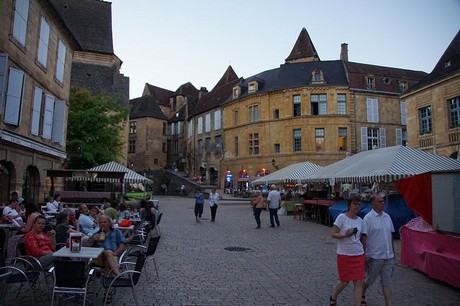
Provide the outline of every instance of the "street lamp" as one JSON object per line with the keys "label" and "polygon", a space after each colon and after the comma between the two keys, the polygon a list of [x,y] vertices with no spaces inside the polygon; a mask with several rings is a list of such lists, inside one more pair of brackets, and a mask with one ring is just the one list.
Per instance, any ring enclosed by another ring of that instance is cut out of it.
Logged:
{"label": "street lamp", "polygon": [[274,168],[278,169],[278,166],[276,164],[276,160],[274,159],[272,159],[271,163],[273,167],[276,167]]}

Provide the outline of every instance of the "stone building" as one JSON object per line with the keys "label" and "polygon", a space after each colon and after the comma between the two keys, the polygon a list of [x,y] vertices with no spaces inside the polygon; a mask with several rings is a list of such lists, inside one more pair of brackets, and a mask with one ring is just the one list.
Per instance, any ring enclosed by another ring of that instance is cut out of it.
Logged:
{"label": "stone building", "polygon": [[8,200],[10,192],[15,191],[29,201],[37,203],[43,200],[47,169],[61,169],[66,155],[65,149],[66,127],[72,58],[73,51],[80,49],[78,42],[49,1],[31,0],[17,0],[15,1],[0,1],[0,200],[3,204]]}
{"label": "stone building", "polygon": [[290,54],[279,68],[268,70],[247,78],[236,84],[230,96],[222,103],[223,113],[223,157],[220,168],[221,174],[219,183],[222,187],[225,181],[243,189],[247,188],[248,181],[293,163],[307,161],[320,165],[327,165],[344,158],[349,154],[374,148],[404,144],[407,138],[405,104],[398,96],[425,76],[424,72],[364,64],[348,61],[348,45],[342,43],[339,60],[321,61],[305,27],[301,32]]}
{"label": "stone building", "polygon": [[417,148],[453,158],[458,158],[458,152],[460,148],[460,30],[445,51],[434,68],[432,72],[415,85],[406,93],[402,95],[401,99],[406,101],[407,109],[407,118],[408,140],[411,147]]}

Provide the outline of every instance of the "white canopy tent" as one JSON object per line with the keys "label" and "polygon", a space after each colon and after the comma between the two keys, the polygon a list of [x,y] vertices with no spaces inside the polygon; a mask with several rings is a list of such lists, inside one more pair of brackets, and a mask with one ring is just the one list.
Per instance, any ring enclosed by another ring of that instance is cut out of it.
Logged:
{"label": "white canopy tent", "polygon": [[312,182],[322,182],[326,181],[367,183],[380,182],[391,182],[403,178],[432,171],[443,171],[456,170],[460,169],[460,161],[420,150],[403,146],[393,146],[384,148],[361,152],[346,158],[323,168],[309,175],[306,180]]}
{"label": "white canopy tent", "polygon": [[302,182],[308,175],[317,171],[323,167],[309,162],[303,162],[301,163],[292,164],[281,169],[266,176],[258,178],[252,182],[255,185],[270,184],[275,183],[298,182]]}
{"label": "white canopy tent", "polygon": [[93,171],[114,172],[125,172],[124,179],[123,178],[124,183],[153,183],[153,181],[146,177],[137,173],[126,167],[118,163],[112,161],[108,163],[97,166],[87,170],[89,171]]}

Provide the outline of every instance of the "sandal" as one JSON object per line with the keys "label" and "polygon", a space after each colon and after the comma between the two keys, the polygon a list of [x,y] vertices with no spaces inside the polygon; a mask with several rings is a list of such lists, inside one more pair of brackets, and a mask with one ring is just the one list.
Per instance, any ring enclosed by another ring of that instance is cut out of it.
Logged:
{"label": "sandal", "polygon": [[362,296],[361,301],[361,306],[367,306],[367,304],[365,300],[365,296]]}
{"label": "sandal", "polygon": [[334,306],[337,305],[337,301],[333,299],[332,300],[332,296],[331,294],[329,301],[330,299],[330,306]]}

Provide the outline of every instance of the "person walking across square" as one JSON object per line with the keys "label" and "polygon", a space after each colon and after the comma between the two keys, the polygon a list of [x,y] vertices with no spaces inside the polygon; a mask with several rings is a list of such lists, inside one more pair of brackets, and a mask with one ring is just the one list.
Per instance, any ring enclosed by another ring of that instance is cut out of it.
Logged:
{"label": "person walking across square", "polygon": [[276,190],[276,186],[275,185],[271,185],[271,190],[268,195],[267,199],[269,207],[270,219],[270,227],[275,227],[275,221],[279,228],[280,224],[278,217],[278,210],[280,207],[281,201],[281,197],[280,193]]}
{"label": "person walking across square", "polygon": [[215,189],[214,187],[209,195],[209,203],[211,211],[211,221],[214,222],[215,222],[216,213],[219,203],[219,195],[216,191],[216,187]]}
{"label": "person walking across square", "polygon": [[370,197],[372,209],[363,219],[363,225],[361,239],[365,251],[366,259],[366,278],[363,287],[361,305],[366,305],[365,298],[365,294],[368,287],[372,285],[379,276],[381,284],[386,306],[392,306],[392,290],[391,290],[394,268],[394,242],[392,236],[394,229],[393,223],[391,218],[384,210],[385,203],[383,197],[379,194],[375,194]]}
{"label": "person walking across square", "polygon": [[195,196],[195,202],[194,213],[196,218],[196,222],[200,223],[201,217],[203,213],[204,197],[202,191],[201,193],[201,189],[197,189]]}

